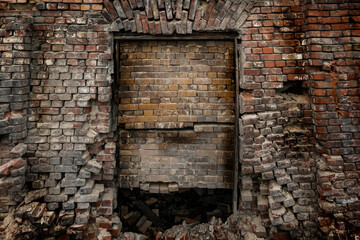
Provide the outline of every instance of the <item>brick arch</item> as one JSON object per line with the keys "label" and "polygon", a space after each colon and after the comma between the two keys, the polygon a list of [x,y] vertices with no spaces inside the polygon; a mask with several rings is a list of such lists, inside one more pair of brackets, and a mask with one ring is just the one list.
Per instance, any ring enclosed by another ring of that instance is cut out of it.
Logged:
{"label": "brick arch", "polygon": [[111,30],[127,33],[133,33],[149,35],[161,35],[184,34],[190,34],[194,32],[234,31],[239,31],[241,27],[248,17],[253,6],[252,0],[242,0],[238,1],[230,0],[210,0],[210,2],[203,0],[116,0],[112,1],[108,0],[104,0],[104,6],[102,13],[105,18],[111,25]]}

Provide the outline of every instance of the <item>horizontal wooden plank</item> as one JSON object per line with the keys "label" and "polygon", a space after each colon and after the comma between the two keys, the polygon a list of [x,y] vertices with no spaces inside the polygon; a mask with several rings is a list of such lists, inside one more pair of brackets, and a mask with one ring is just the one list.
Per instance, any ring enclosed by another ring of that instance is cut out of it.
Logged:
{"label": "horizontal wooden plank", "polygon": [[136,40],[140,41],[142,40],[146,41],[151,40],[160,40],[158,41],[165,40],[178,40],[229,40],[233,40],[237,38],[238,34],[233,32],[230,32],[226,33],[214,33],[208,34],[194,33],[190,35],[177,35],[175,34],[171,36],[155,35],[157,36],[144,35],[128,34],[124,35],[118,34],[114,35],[114,39],[116,40],[125,41]]}

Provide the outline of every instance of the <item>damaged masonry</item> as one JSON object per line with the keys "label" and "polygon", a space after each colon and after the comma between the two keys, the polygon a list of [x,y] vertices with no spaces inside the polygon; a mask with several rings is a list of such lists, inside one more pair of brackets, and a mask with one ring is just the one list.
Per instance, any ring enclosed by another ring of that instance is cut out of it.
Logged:
{"label": "damaged masonry", "polygon": [[356,239],[360,237],[360,77],[360,3],[356,0],[7,0],[0,3],[0,239],[97,239],[102,240],[159,239]]}

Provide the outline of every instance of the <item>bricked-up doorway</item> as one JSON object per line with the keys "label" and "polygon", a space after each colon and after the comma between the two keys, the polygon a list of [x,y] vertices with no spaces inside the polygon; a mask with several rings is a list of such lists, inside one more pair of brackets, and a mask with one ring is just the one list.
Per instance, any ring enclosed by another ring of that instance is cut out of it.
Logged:
{"label": "bricked-up doorway", "polygon": [[235,145],[235,72],[234,39],[228,38],[212,40],[206,39],[186,39],[182,38],[126,39],[116,40],[116,58],[115,69],[118,91],[115,97],[118,105],[119,147],[119,187],[136,188],[164,193],[178,190],[180,188],[226,188],[231,189],[233,185]]}

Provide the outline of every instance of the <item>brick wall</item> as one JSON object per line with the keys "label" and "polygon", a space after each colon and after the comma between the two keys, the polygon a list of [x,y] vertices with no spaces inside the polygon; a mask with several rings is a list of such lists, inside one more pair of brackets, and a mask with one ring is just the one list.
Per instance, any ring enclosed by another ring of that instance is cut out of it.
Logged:
{"label": "brick wall", "polygon": [[119,95],[120,99],[119,112],[119,123],[124,124],[126,129],[173,128],[180,128],[193,127],[194,123],[216,122],[221,123],[234,123],[234,43],[230,41],[151,41],[136,42],[120,43],[120,65],[119,70],[121,74],[119,82]]}
{"label": "brick wall", "polygon": [[[244,76],[240,86],[245,90],[241,93],[242,124],[241,129],[242,157],[241,157],[242,183],[241,200],[244,208],[251,208],[251,201],[257,200],[258,209],[265,211],[263,219],[268,217],[272,225],[276,225],[279,230],[291,230],[293,237],[308,236],[315,236],[318,226],[329,237],[351,235],[358,225],[354,212],[359,209],[357,193],[358,185],[355,165],[358,160],[358,109],[359,74],[355,59],[358,33],[352,29],[356,26],[359,4],[336,1],[327,2],[321,1],[258,1],[255,5],[250,16],[243,26]],[[298,94],[292,103],[290,92]],[[343,211],[350,212],[344,215]]]}
{"label": "brick wall", "polygon": [[21,16],[16,12],[13,16],[5,17],[1,16],[0,41],[1,66],[0,81],[0,135],[8,135],[8,139],[16,141],[23,139],[26,135],[26,110],[28,106],[28,95],[30,90],[29,86],[30,70],[30,62],[31,58],[29,50],[31,45],[31,34],[30,25],[33,19],[25,14]]}
{"label": "brick wall", "polygon": [[[0,49],[1,59],[0,86],[1,184],[10,184],[19,195],[15,196],[6,191],[0,191],[1,199],[11,199],[0,206],[2,212],[13,212],[13,204],[24,201],[24,205],[14,212],[23,221],[4,221],[12,224],[1,227],[1,234],[10,234],[14,238],[25,235],[35,239],[34,233],[49,234],[49,228],[56,237],[74,235],[79,238],[96,238],[98,225],[104,228],[100,237],[116,236],[119,232],[118,220],[113,211],[116,206],[116,167],[124,162],[116,162],[117,143],[118,128],[116,108],[112,98],[114,90],[112,32],[127,34],[163,35],[234,31],[240,33],[242,47],[233,51],[239,56],[240,92],[240,184],[241,192],[239,201],[241,208],[258,210],[274,236],[282,231],[289,232],[295,238],[314,236],[336,238],[354,237],[359,226],[359,118],[359,2],[348,0],[286,1],[282,0],[226,1],[169,1],[48,0],[41,2],[21,0],[0,3]],[[121,125],[122,131],[133,135],[137,131],[149,134],[150,129],[136,129],[136,126],[147,127],[140,121]],[[151,189],[165,189],[157,182],[143,187]],[[26,174],[27,185],[13,180]],[[190,122],[171,122],[167,126],[172,126]],[[138,116],[131,109],[128,116]],[[211,109],[212,117],[219,115]],[[213,131],[200,134],[217,134]],[[26,151],[16,151],[17,146]],[[25,232],[36,227],[37,231]],[[52,228],[59,222],[61,227]],[[149,127],[159,122],[152,121]],[[14,155],[10,151],[15,146]],[[26,173],[22,172],[26,165]]]}
{"label": "brick wall", "polygon": [[143,131],[145,130],[132,131],[120,130],[120,187],[140,187],[146,190],[148,184],[161,182],[164,183],[174,183],[178,185],[178,188],[232,188],[232,182],[234,155],[234,127],[230,125],[210,124],[196,124],[194,130],[187,130],[183,131],[177,130]]}
{"label": "brick wall", "polygon": [[317,232],[316,176],[315,159],[315,141],[311,127],[311,99],[308,93],[308,76],[306,72],[307,61],[304,41],[305,35],[303,26],[305,14],[299,1],[258,1],[255,5],[250,16],[244,24],[242,39],[244,65],[243,76],[241,83],[242,92],[240,97],[241,111],[240,141],[241,151],[240,161],[242,175],[241,188],[241,208],[251,209],[254,200],[264,219],[268,219],[272,226],[276,226],[278,231],[291,231],[292,237],[296,238],[316,236]]}
{"label": "brick wall", "polygon": [[[103,8],[102,2],[85,3],[76,1],[60,2],[47,1],[35,3],[24,1],[20,3],[1,3],[1,39],[2,64],[1,69],[1,90],[3,94],[0,103],[1,134],[11,134],[2,136],[2,144],[24,142],[27,147],[26,156],[27,164],[26,179],[27,183],[22,191],[23,182],[8,181],[11,176],[16,176],[17,165],[6,164],[0,167],[6,172],[7,187],[18,185],[16,190],[21,194],[15,201],[24,201],[24,207],[17,210],[16,216],[24,219],[24,225],[32,226],[37,220],[42,222],[37,231],[28,232],[17,222],[6,221],[12,228],[1,228],[8,229],[14,239],[26,235],[30,238],[37,238],[36,234],[47,235],[50,226],[57,222],[61,222],[62,227],[52,233],[57,236],[64,235],[73,235],[79,238],[95,236],[95,230],[86,231],[90,220],[100,216],[107,216],[117,226],[117,216],[112,216],[116,203],[116,190],[113,183],[115,168],[115,134],[111,131],[114,118],[111,112],[111,70],[110,66],[112,55],[108,24],[100,12]],[[4,207],[0,210],[14,211]],[[90,211],[96,205],[96,211]],[[31,214],[26,212],[32,208]],[[24,14],[28,17],[18,17]],[[8,205],[16,205],[12,202]]]}
{"label": "brick wall", "polygon": [[[194,187],[227,188],[232,187],[232,173],[234,154],[234,92],[234,43],[230,41],[135,41],[131,42],[120,42],[120,63],[119,96],[120,100],[119,109],[119,120],[120,128],[131,129],[138,129],[129,131],[120,130],[120,187],[140,187],[145,190],[149,184],[158,182],[178,184],[180,188]],[[152,131],[143,131],[150,128]],[[230,125],[220,125],[225,123]]]}
{"label": "brick wall", "polygon": [[[31,58],[29,50],[31,41],[31,33],[30,26],[32,22],[32,18],[25,12],[21,15],[17,12],[6,17],[1,14],[0,19],[1,24],[0,29],[0,132],[0,221],[4,219],[12,207],[17,205],[22,201],[21,192],[25,182],[25,175],[27,163],[24,155],[26,151],[26,145],[22,144],[24,138],[27,134],[26,123],[27,125],[27,112],[29,93],[30,64]],[[0,9],[7,5],[1,3]]]}
{"label": "brick wall", "polygon": [[317,159],[317,187],[319,195],[319,206],[321,210],[319,216],[319,224],[322,230],[329,236],[337,235],[344,239],[350,231],[358,235],[358,229],[360,225],[357,215],[359,210],[359,195],[360,191],[358,174],[360,157],[359,150],[360,145],[359,104],[360,99],[359,90],[359,71],[358,48],[360,34],[358,29],[359,21],[360,4],[355,2],[347,1],[336,4],[332,4],[318,1],[314,3],[306,5],[307,13],[306,21],[308,53],[308,70],[311,82],[312,105],[315,136],[319,145],[317,150],[323,155]]}

